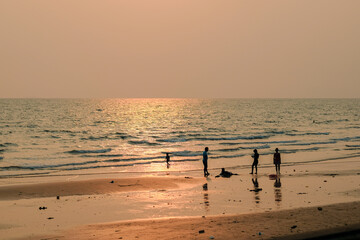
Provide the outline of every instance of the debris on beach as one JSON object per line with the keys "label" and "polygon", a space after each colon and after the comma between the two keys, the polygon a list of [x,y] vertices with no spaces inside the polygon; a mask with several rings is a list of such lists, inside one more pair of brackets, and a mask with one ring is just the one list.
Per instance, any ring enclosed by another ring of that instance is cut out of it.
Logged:
{"label": "debris on beach", "polygon": [[44,206],[43,207],[39,207],[39,210],[44,210],[48,208]]}
{"label": "debris on beach", "polygon": [[199,234],[205,233],[205,230],[199,230]]}
{"label": "debris on beach", "polygon": [[59,196],[56,197],[58,201],[60,198],[60,196]]}
{"label": "debris on beach", "polygon": [[52,220],[50,219],[54,219],[54,217],[48,217],[47,219]]}
{"label": "debris on beach", "polygon": [[185,176],[185,179],[194,179],[191,177]]}
{"label": "debris on beach", "polygon": [[297,225],[294,225],[290,228],[293,229],[297,228]]}
{"label": "debris on beach", "polygon": [[114,181],[109,182],[112,183],[114,183]]}
{"label": "debris on beach", "polygon": [[296,194],[301,195],[307,194],[308,193],[302,192]]}
{"label": "debris on beach", "polygon": [[320,211],[322,211],[322,207],[320,207],[316,208]]}

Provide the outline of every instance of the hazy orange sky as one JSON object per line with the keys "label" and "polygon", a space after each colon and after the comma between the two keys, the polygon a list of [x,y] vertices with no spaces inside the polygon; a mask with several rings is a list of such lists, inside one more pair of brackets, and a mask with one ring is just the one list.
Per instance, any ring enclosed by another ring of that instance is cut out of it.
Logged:
{"label": "hazy orange sky", "polygon": [[218,98],[281,97],[360,97],[360,0],[355,0],[266,0],[262,1],[248,0],[109,0],[0,0],[0,97],[214,97]]}

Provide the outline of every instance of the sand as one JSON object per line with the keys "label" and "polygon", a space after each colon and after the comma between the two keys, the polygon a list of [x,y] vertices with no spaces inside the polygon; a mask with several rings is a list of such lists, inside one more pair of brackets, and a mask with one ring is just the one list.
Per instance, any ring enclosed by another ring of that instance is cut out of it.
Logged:
{"label": "sand", "polygon": [[99,179],[95,179],[79,181],[57,182],[33,184],[4,186],[0,187],[0,200],[14,200],[18,199],[41,198],[60,196],[90,195],[105,194],[120,192],[140,191],[149,190],[173,189],[186,186],[187,185],[198,184],[205,181],[201,178],[183,177],[167,177],[166,179],[158,177],[141,177],[143,178]]}
{"label": "sand", "polygon": [[257,175],[249,175],[248,170],[229,169],[239,174],[230,178],[215,178],[219,170],[211,170],[212,175],[207,178],[201,177],[201,172],[181,173],[162,173],[155,175],[128,177],[110,176],[106,178],[82,180],[75,178],[68,181],[57,178],[46,182],[27,184],[23,183],[7,184],[0,187],[0,211],[4,217],[0,218],[0,239],[212,239],[286,239],[304,239],[329,234],[360,230],[360,175],[357,169],[347,169],[337,170],[339,165],[332,163],[313,166],[310,171],[307,166],[287,167],[282,168],[283,173],[276,180],[270,177],[271,169],[267,172],[262,169]]}
{"label": "sand", "polygon": [[352,202],[354,203],[337,204],[320,207],[302,208],[268,213],[246,214],[234,216],[229,216],[186,218],[137,221],[91,225],[75,229],[64,233],[64,235],[52,236],[58,239],[164,239],[280,239],[303,239],[337,233],[341,233],[360,229],[360,202]]}

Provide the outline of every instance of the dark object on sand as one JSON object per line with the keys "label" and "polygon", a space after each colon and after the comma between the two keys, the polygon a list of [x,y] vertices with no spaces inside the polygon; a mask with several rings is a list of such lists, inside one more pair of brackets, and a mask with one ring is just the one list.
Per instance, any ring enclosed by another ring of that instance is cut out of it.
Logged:
{"label": "dark object on sand", "polygon": [[57,200],[61,199],[60,198],[60,196],[57,196]]}
{"label": "dark object on sand", "polygon": [[277,174],[270,174],[269,177],[270,180],[276,180],[277,176]]}
{"label": "dark object on sand", "polygon": [[297,228],[297,225],[294,225],[290,228],[293,229]]}
{"label": "dark object on sand", "polygon": [[237,175],[239,174],[235,174],[225,170],[225,168],[222,168],[222,170],[220,174],[214,177],[218,178],[216,177],[222,177],[229,178],[233,175]]}
{"label": "dark object on sand", "polygon": [[42,206],[44,207],[39,207],[39,210],[44,210],[48,208],[46,207]]}
{"label": "dark object on sand", "polygon": [[199,234],[205,233],[205,230],[199,230]]}
{"label": "dark object on sand", "polygon": [[321,208],[323,207],[321,207],[316,208],[320,211],[324,210]]}
{"label": "dark object on sand", "polygon": [[114,183],[114,181],[109,182],[112,183]]}
{"label": "dark object on sand", "polygon": [[262,188],[256,188],[249,191],[257,192],[262,191]]}
{"label": "dark object on sand", "polygon": [[46,219],[50,219],[48,220],[55,219],[53,217],[50,217]]}

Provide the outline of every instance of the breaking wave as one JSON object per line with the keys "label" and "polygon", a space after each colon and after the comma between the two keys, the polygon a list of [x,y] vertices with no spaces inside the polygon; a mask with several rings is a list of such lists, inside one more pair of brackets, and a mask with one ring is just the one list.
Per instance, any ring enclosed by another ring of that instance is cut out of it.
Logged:
{"label": "breaking wave", "polygon": [[109,148],[107,149],[91,150],[74,150],[68,151],[65,153],[77,154],[92,153],[104,153],[109,152],[113,149]]}

